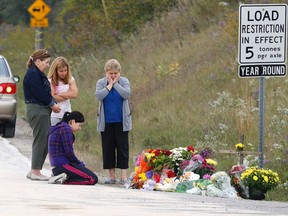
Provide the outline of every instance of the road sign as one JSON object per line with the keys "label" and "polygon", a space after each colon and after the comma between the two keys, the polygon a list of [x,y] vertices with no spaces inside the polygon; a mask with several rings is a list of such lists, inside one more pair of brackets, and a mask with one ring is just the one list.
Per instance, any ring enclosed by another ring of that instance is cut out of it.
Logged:
{"label": "road sign", "polygon": [[40,0],[36,0],[28,9],[28,12],[34,17],[38,20],[42,20],[51,10],[50,8],[44,1]]}
{"label": "road sign", "polygon": [[238,60],[240,64],[280,64],[286,62],[287,54],[287,5],[285,4],[249,4],[244,4],[239,7],[239,50]]}
{"label": "road sign", "polygon": [[48,18],[44,18],[39,20],[35,18],[31,18],[30,21],[31,28],[32,27],[48,27]]}
{"label": "road sign", "polygon": [[239,68],[238,73],[239,77],[243,78],[260,77],[285,77],[286,75],[286,64],[274,64],[270,65],[240,65]]}

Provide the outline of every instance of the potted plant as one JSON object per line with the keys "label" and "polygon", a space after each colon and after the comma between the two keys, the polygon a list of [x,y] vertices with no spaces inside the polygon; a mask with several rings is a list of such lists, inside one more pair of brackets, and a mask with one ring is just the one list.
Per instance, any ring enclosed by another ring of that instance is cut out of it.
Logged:
{"label": "potted plant", "polygon": [[280,184],[280,180],[277,172],[271,171],[273,170],[267,169],[254,167],[250,167],[244,171],[241,175],[241,179],[246,187],[248,187],[249,191],[249,198],[252,199],[260,200],[265,199],[265,194],[266,192],[275,188]]}

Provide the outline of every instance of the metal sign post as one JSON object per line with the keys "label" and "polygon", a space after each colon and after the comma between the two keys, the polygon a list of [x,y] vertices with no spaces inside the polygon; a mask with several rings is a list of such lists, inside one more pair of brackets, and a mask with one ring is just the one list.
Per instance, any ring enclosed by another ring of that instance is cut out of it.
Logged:
{"label": "metal sign post", "polygon": [[258,144],[259,162],[259,167],[262,168],[264,167],[264,115],[265,101],[264,97],[265,89],[265,79],[264,77],[260,77],[259,88],[259,109],[258,130]]}
{"label": "metal sign post", "polygon": [[258,138],[259,167],[263,168],[264,164],[264,104],[265,96],[264,92],[265,86],[265,77],[286,77],[287,41],[287,4],[244,4],[239,6],[239,39],[238,46],[239,44],[238,60],[240,65],[238,71],[239,78],[256,77],[260,77],[259,88],[259,115]]}

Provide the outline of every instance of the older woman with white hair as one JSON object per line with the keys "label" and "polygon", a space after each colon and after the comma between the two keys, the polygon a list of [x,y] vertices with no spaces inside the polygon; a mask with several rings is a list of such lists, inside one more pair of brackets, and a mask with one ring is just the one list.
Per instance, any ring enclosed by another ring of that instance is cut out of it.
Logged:
{"label": "older woman with white hair", "polygon": [[128,100],[131,94],[129,79],[121,76],[122,69],[120,63],[115,59],[111,59],[106,62],[104,69],[105,73],[105,77],[98,80],[96,86],[96,97],[99,102],[99,107],[97,117],[97,121],[98,125],[97,129],[101,134],[103,161],[103,168],[109,170],[109,179],[104,184],[116,184],[116,179],[115,168],[121,169],[121,177],[120,184],[124,184],[127,183],[127,170],[129,167],[129,142],[128,133],[132,128],[132,122],[130,109]]}

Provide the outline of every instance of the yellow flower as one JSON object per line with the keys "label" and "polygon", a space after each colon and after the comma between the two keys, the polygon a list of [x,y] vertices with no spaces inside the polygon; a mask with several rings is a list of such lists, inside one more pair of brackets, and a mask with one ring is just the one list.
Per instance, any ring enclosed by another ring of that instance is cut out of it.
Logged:
{"label": "yellow flower", "polygon": [[208,159],[210,158],[206,159],[207,164],[214,166],[217,166],[217,161],[216,161],[212,159]]}
{"label": "yellow flower", "polygon": [[275,188],[280,184],[280,180],[277,172],[273,172],[272,170],[268,170],[263,168],[250,167],[244,171],[241,175],[241,180],[243,181],[244,185],[248,187],[252,187],[260,190],[267,191]]}
{"label": "yellow flower", "polygon": [[138,171],[139,167],[137,165],[134,170],[136,173]]}
{"label": "yellow flower", "polygon": [[150,161],[151,157],[154,157],[156,155],[154,153],[150,153],[152,154],[148,153],[145,155],[148,161]]}
{"label": "yellow flower", "polygon": [[239,151],[243,151],[244,148],[244,144],[240,143],[237,143],[235,146],[236,150]]}
{"label": "yellow flower", "polygon": [[147,180],[146,173],[141,173],[140,175],[139,173],[139,178],[143,181]]}

